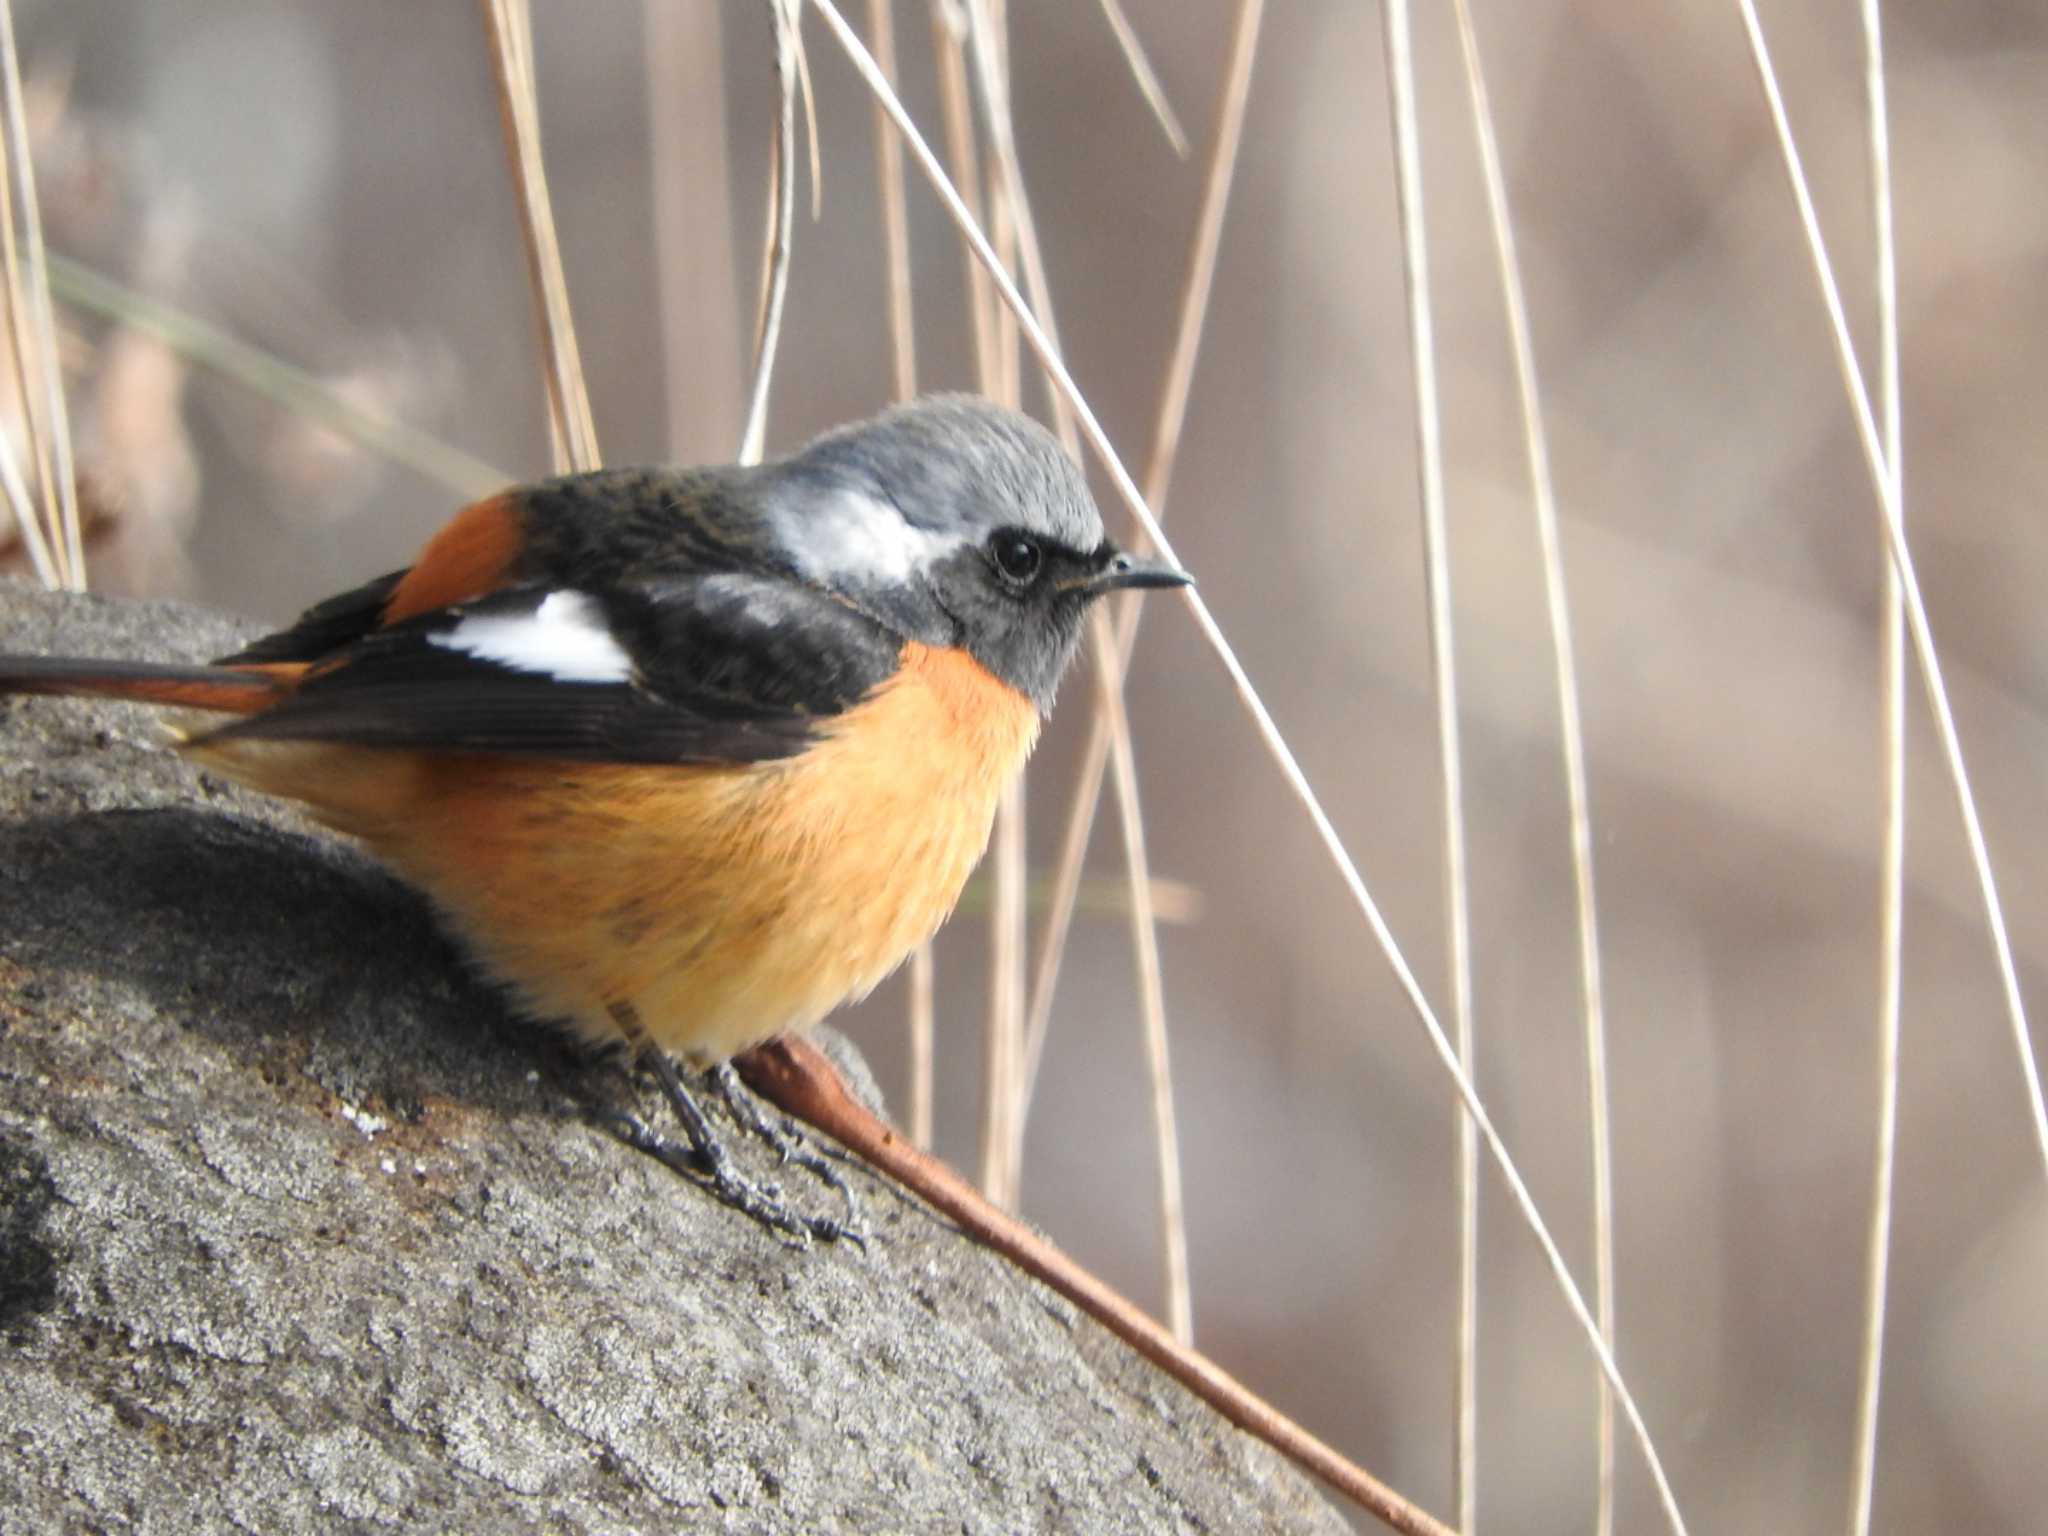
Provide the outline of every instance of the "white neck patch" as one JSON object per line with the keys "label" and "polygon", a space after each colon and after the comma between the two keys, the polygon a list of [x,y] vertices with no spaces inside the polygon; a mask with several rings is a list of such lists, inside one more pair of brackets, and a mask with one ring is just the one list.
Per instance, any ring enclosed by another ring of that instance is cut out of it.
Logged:
{"label": "white neck patch", "polygon": [[848,580],[884,586],[903,583],[916,571],[959,549],[965,542],[959,535],[933,532],[912,527],[893,506],[856,491],[839,491],[779,520],[781,541],[807,579],[826,585]]}
{"label": "white neck patch", "polygon": [[547,675],[566,683],[616,683],[628,681],[633,671],[632,660],[608,629],[598,605],[586,594],[565,590],[549,593],[531,614],[478,614],[465,617],[450,632],[428,635],[430,643],[521,671]]}

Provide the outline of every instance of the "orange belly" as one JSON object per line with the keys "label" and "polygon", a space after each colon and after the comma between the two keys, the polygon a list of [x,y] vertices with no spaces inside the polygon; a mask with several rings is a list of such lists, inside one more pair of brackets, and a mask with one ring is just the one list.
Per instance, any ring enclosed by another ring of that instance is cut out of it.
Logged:
{"label": "orange belly", "polygon": [[265,791],[302,800],[337,828],[355,834],[442,905],[478,957],[541,1017],[567,1019],[595,1040],[616,1037],[613,1007],[628,1003],[655,1044],[714,1061],[789,1030],[805,1028],[874,987],[945,919],[986,846],[998,797],[1021,768],[1038,734],[1036,708],[960,652],[909,645],[898,674],[866,703],[826,724],[818,743],[794,759],[739,768],[554,762],[513,757],[434,755],[322,744],[233,741],[194,748],[213,765]]}

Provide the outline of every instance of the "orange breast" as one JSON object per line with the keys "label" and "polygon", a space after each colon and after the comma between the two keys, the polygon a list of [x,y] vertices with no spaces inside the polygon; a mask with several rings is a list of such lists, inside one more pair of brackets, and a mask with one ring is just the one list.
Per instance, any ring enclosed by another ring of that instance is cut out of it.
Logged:
{"label": "orange breast", "polygon": [[304,744],[231,743],[221,767],[266,790],[305,800],[335,825],[358,835],[441,903],[481,958],[542,1016],[570,1019],[596,1039],[616,1034],[610,1006],[629,1001],[655,1043],[712,1061],[819,1019],[846,1000],[864,995],[945,919],[986,846],[998,797],[1022,767],[1039,731],[1035,707],[964,654],[910,644],[898,674],[869,701],[828,723],[818,743],[795,759],[740,768],[546,762],[508,757],[436,757]]}

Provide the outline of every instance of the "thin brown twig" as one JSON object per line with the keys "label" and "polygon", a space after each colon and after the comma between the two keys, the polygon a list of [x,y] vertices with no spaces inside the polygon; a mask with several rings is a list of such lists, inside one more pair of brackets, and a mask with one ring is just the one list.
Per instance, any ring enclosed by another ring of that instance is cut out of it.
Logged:
{"label": "thin brown twig", "polygon": [[598,468],[601,458],[580,360],[542,158],[531,45],[530,13],[524,0],[478,0],[490,47],[505,145],[520,213],[530,280],[535,294],[554,429],[559,435],[561,467],[579,471]]}
{"label": "thin brown twig", "polygon": [[869,1164],[899,1182],[982,1244],[1068,1299],[1235,1424],[1316,1475],[1402,1536],[1454,1536],[1452,1530],[1300,1426],[1198,1352],[1182,1344],[1159,1324],[1043,1238],[989,1203],[952,1169],[915,1148],[851,1096],[830,1060],[808,1041],[790,1037],[736,1057],[735,1065],[748,1085],[781,1108],[826,1132]]}

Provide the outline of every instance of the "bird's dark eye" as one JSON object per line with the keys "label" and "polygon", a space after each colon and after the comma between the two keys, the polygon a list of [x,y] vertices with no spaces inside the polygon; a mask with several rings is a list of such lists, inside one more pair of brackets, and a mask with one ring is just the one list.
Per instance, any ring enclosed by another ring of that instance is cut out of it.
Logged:
{"label": "bird's dark eye", "polygon": [[990,543],[991,557],[1005,580],[1018,587],[1028,586],[1037,576],[1043,563],[1043,551],[1038,541],[1028,535],[1015,531],[1001,531],[992,537]]}

